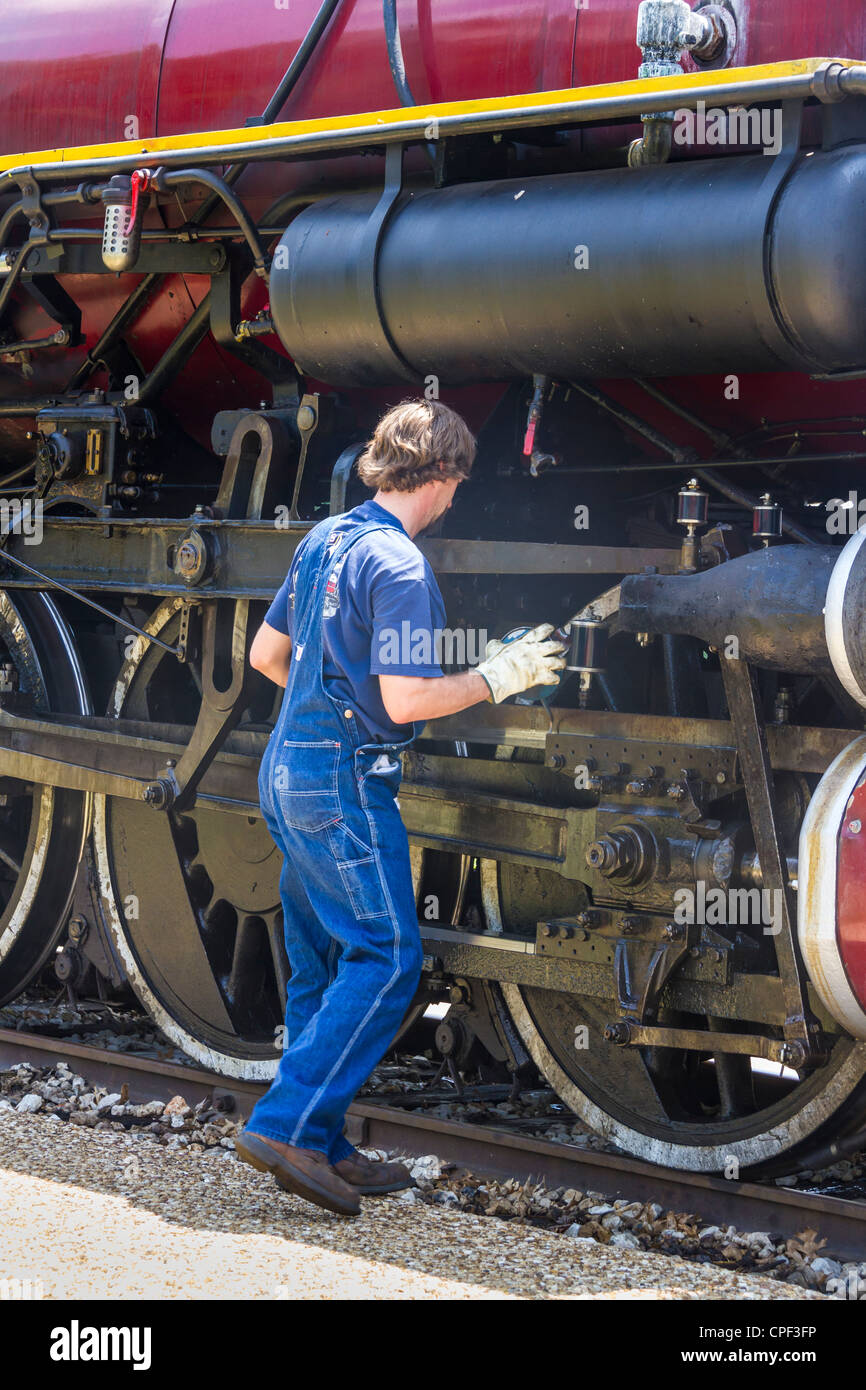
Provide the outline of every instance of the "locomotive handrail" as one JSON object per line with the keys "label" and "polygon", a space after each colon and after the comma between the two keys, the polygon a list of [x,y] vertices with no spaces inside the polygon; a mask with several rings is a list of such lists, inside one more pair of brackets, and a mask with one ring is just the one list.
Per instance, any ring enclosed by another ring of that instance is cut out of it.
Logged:
{"label": "locomotive handrail", "polygon": [[31,174],[44,181],[65,181],[133,171],[145,162],[175,169],[191,164],[212,165],[237,160],[279,160],[444,137],[532,127],[607,122],[670,110],[672,106],[695,109],[700,101],[722,105],[816,99],[827,103],[866,93],[866,65],[859,60],[822,57],[660,78],[640,79],[539,93],[418,106],[256,127],[253,136],[249,127],[15,154],[0,158],[0,191]]}

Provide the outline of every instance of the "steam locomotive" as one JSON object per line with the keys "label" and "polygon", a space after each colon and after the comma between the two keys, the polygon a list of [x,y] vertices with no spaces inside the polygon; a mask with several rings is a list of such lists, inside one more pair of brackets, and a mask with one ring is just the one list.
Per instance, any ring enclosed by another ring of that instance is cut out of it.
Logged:
{"label": "steam locomotive", "polygon": [[535,1067],[577,1116],[631,1154],[684,1169],[791,1168],[831,1142],[853,1142],[866,1121],[866,565],[858,484],[866,434],[866,261],[866,13],[856,0],[819,8],[805,0],[479,0],[449,8],[372,0],[244,0],[84,0],[36,0],[6,13],[0,71],[0,1000],[9,1001],[49,965],[68,988],[131,986],[164,1032],[201,1064],[232,1078],[268,1078],[275,1068],[286,978],[276,852],[258,811],[255,776],[280,693],[247,665],[248,644],[309,525],[364,497],[352,467],[383,407],[410,394],[442,395],[478,432],[478,461],[440,532],[425,539],[455,631],[490,633],[549,619],[569,632],[569,671],[557,690],[429,723],[407,758],[400,804],[411,840],[425,957],[421,988],[406,1024],[444,1002],[436,1045],[455,1074],[485,1061],[521,1078]]}

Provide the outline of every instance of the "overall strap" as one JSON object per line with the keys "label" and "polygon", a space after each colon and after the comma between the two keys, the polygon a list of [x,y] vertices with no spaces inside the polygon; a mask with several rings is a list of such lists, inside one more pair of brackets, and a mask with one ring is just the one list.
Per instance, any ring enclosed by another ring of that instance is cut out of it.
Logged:
{"label": "overall strap", "polygon": [[372,520],[350,526],[339,538],[335,546],[328,543],[340,518],[328,518],[312,531],[295,579],[295,634],[287,690],[293,685],[296,669],[301,663],[311,679],[322,682],[324,602],[324,588],[327,576],[355,544],[364,536],[378,530],[399,529],[399,523]]}

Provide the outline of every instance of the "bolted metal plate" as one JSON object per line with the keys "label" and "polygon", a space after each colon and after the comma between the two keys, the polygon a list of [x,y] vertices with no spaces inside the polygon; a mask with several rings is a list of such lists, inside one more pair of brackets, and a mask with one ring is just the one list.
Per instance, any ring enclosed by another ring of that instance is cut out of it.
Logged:
{"label": "bolted metal plate", "polygon": [[685,771],[727,793],[738,784],[736,767],[737,756],[735,747],[700,746],[693,743],[642,739],[596,734],[590,737],[556,734],[547,738],[546,764],[574,778],[576,768],[588,768],[593,776],[618,779],[624,785],[632,779],[653,781],[655,789],[647,795],[665,795],[665,784],[680,782]]}
{"label": "bolted metal plate", "polygon": [[[535,948],[537,955],[550,959],[608,967],[613,967],[618,942],[623,939],[632,940],[644,933],[642,927],[622,935],[622,917],[615,918],[602,930],[583,927],[576,919],[549,919],[538,923]],[[728,984],[731,971],[731,948],[699,945],[692,948],[697,954],[689,954],[678,968],[677,975],[689,980],[723,986]],[[646,916],[646,934],[660,938],[659,928],[666,925]]]}

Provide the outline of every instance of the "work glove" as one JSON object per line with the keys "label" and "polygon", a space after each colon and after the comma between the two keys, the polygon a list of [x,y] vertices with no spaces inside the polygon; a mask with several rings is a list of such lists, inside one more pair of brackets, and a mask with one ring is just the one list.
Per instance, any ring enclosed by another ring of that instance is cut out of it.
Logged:
{"label": "work glove", "polygon": [[500,703],[508,697],[540,685],[555,685],[560,678],[559,674],[565,667],[565,644],[557,640],[549,640],[554,628],[552,624],[542,624],[508,644],[498,640],[488,642],[485,651],[485,660],[475,668],[488,684],[493,703]]}

